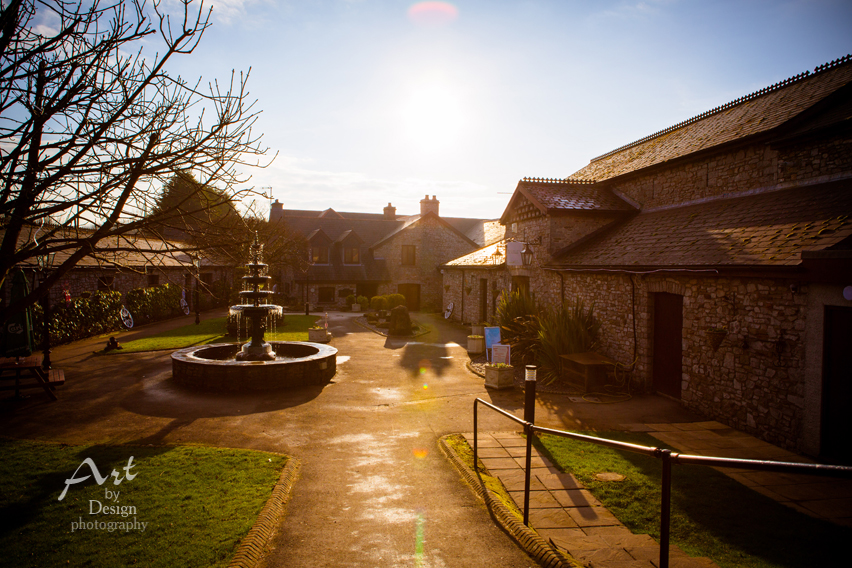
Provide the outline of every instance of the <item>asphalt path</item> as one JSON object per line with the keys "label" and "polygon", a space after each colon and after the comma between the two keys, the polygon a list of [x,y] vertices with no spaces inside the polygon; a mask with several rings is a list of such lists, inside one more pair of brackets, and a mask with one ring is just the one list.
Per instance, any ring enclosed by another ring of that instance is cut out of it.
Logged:
{"label": "asphalt path", "polygon": [[[302,465],[287,511],[263,565],[268,567],[379,566],[459,567],[474,566],[528,567],[536,565],[495,523],[439,449],[438,440],[445,434],[472,431],[472,401],[478,396],[522,416],[523,393],[515,390],[491,392],[467,368],[466,329],[443,321],[438,315],[415,315],[432,331],[414,339],[385,338],[355,324],[356,314],[331,313],[329,326],[338,355],[338,372],[329,385],[267,394],[219,394],[195,392],[173,384],[168,352],[94,355],[106,339],[88,340],[55,350],[53,367],[65,370],[67,384],[57,390],[59,402],[50,402],[45,394],[33,389],[26,401],[0,400],[0,430],[6,436],[77,443],[142,444],[174,444],[193,443],[281,452],[299,459]],[[615,405],[576,403],[561,395],[541,395],[537,407],[537,424],[559,428],[611,429],[622,423],[698,420],[675,403],[658,397],[643,397]],[[513,423],[494,413],[482,413],[480,428],[489,431],[514,430]],[[183,318],[121,335],[120,340],[183,324]]]}

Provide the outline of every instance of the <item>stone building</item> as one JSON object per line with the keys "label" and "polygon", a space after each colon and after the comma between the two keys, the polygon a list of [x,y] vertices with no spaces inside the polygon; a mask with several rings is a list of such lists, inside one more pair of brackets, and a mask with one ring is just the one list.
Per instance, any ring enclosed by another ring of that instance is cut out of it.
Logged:
{"label": "stone building", "polygon": [[[213,293],[233,285],[234,269],[228,261],[217,259],[209,254],[201,258],[197,267],[190,256],[180,250],[191,245],[177,241],[164,241],[159,238],[147,238],[135,233],[101,239],[95,251],[81,258],[49,292],[51,305],[57,305],[67,297],[73,298],[100,291],[117,291],[125,294],[133,289],[157,286],[168,283],[185,288],[187,303],[193,304],[197,276],[199,281],[199,292],[200,308],[205,309],[214,302]],[[27,273],[32,286],[40,277],[35,257],[21,264],[21,268]],[[32,241],[42,231],[38,227],[26,226],[19,237],[19,248]],[[53,237],[61,240],[64,231],[68,239],[82,239],[92,230],[81,228],[66,228]],[[51,260],[51,266],[59,266],[76,250],[58,251]]]}
{"label": "stone building", "polygon": [[[525,286],[544,307],[578,299],[593,305],[601,325],[601,353],[630,367],[634,386],[678,399],[687,407],[776,444],[829,460],[852,463],[852,447],[847,436],[852,428],[852,220],[852,58],[848,56],[756,92],[600,156],[563,180],[525,179],[519,183],[500,221],[506,226],[506,242],[481,249],[443,265],[445,300],[458,304],[462,293],[466,307],[452,316],[464,322],[480,319],[482,310],[493,310],[493,298],[502,288]],[[505,252],[513,243],[530,243],[535,255],[530,266],[512,260]]]}
{"label": "stone building", "polygon": [[441,310],[441,276],[438,267],[449,260],[474,250],[491,239],[500,238],[501,227],[498,223],[477,219],[441,217],[437,197],[427,195],[420,203],[420,214],[410,216],[398,215],[394,206],[389,203],[381,214],[336,212],[333,208],[322,211],[285,210],[280,202],[272,203],[270,222],[285,222],[288,228],[305,236],[310,252],[299,270],[290,270],[279,275],[283,294],[301,302],[309,302],[312,307],[326,309],[344,307],[346,296],[353,294],[368,297],[396,293],[405,295],[409,310]]}

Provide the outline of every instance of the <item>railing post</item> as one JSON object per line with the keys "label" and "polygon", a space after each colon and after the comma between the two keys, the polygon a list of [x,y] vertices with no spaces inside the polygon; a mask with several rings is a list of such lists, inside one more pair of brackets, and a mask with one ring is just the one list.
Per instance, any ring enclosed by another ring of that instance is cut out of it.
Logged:
{"label": "railing post", "polygon": [[525,405],[524,420],[528,423],[524,426],[526,437],[525,483],[524,500],[524,517],[523,521],[526,526],[529,526],[529,506],[531,475],[531,462],[532,440],[533,432],[531,428],[535,421],[536,376],[537,370],[534,365],[527,365],[525,375]]}
{"label": "railing post", "polygon": [[478,406],[478,399],[474,399],[473,418],[473,422],[474,430],[473,434],[474,440],[473,454],[474,468],[474,472],[478,474],[478,418],[477,414]]}
{"label": "railing post", "polygon": [[524,505],[524,517],[523,519],[524,525],[529,526],[529,505],[530,493],[531,471],[531,457],[532,439],[533,433],[531,429],[532,424],[525,424],[526,442],[525,478]]}
{"label": "railing post", "polygon": [[668,568],[669,564],[670,519],[671,495],[671,450],[665,449],[660,450],[662,462],[662,480],[661,509],[660,542],[660,568]]}

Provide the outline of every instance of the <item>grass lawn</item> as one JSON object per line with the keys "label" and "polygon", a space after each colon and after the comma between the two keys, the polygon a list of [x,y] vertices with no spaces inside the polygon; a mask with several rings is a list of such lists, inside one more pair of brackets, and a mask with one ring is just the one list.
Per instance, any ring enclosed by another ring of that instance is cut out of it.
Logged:
{"label": "grass lawn", "polygon": [[[161,350],[172,350],[211,343],[220,343],[235,342],[233,338],[226,338],[226,317],[204,320],[197,324],[191,324],[142,339],[133,340],[122,343],[122,349],[105,353],[114,354]],[[308,330],[319,317],[294,314],[285,314],[285,325],[278,324],[274,333],[266,333],[264,338],[268,341],[308,341]],[[248,338],[242,337],[242,342],[246,342]]]}
{"label": "grass lawn", "polygon": [[[73,446],[29,441],[0,440],[0,535],[1,565],[20,567],[86,566],[91,567],[139,566],[188,567],[226,566],[240,541],[251,528],[279,477],[287,457],[255,451],[196,447]],[[91,458],[102,478],[116,469],[123,481],[115,486],[111,477],[98,486],[90,465],[81,465],[86,458]],[[63,500],[59,500],[68,479],[88,477],[84,482],[69,484]],[[79,529],[80,519],[85,523],[99,522],[104,528]],[[116,508],[112,514],[89,514],[100,509],[100,505]],[[135,478],[126,477],[124,468],[133,456],[131,473]],[[107,499],[107,492],[119,494],[116,500]],[[120,523],[132,524],[133,528],[121,527]]]}
{"label": "grass lawn", "polygon": [[[852,541],[852,530],[802,514],[754,491],[709,467],[674,465],[672,469],[672,506],[671,541],[693,556],[707,556],[723,567],[795,567],[836,566],[839,558],[847,557],[847,543]],[[602,504],[635,533],[646,533],[659,540],[660,491],[661,465],[660,460],[629,452],[623,452],[588,443],[543,434],[536,445],[544,449],[555,464],[576,476]],[[660,441],[646,434],[607,432],[592,435],[648,446],[661,446]],[[623,482],[601,482],[593,476],[600,472],[616,472],[627,476]]]}

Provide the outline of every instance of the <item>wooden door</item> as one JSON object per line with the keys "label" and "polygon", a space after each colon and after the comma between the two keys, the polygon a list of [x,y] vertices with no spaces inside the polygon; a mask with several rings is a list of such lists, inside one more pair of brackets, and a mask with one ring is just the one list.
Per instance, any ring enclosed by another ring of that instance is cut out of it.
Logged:
{"label": "wooden door", "polygon": [[852,403],[852,308],[847,307],[825,306],[824,337],[821,442],[820,455],[830,462],[846,465],[852,465],[852,414],[849,410]]}
{"label": "wooden door", "polygon": [[404,295],[406,299],[406,303],[407,307],[410,312],[419,311],[420,307],[420,284],[398,284],[398,293]]}
{"label": "wooden door", "polygon": [[482,277],[479,282],[479,322],[484,322],[488,320],[488,280]]}
{"label": "wooden door", "polygon": [[658,392],[679,399],[681,398],[682,368],[683,297],[679,295],[666,293],[654,293],[654,310],[653,387]]}

